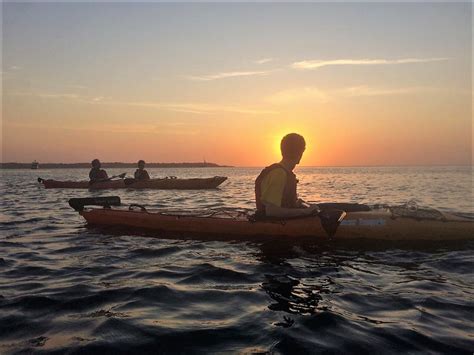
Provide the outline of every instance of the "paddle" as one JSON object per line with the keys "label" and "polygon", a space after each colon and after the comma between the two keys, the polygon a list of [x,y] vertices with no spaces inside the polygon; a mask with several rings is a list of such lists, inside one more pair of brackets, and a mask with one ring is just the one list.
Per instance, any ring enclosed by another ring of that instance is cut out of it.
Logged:
{"label": "paddle", "polygon": [[100,183],[104,182],[111,181],[116,178],[124,179],[124,178],[126,175],[126,173],[121,173],[123,174],[116,175],[109,178],[105,179],[90,181],[89,184],[91,185],[96,183]]}
{"label": "paddle", "polygon": [[68,201],[70,206],[77,211],[82,211],[85,206],[91,206],[89,205],[97,206],[101,206],[106,208],[110,208],[112,206],[120,206],[121,202],[120,197],[116,196],[107,196],[105,197],[83,198],[72,198]]}
{"label": "paddle", "polygon": [[336,209],[338,210],[342,210],[346,212],[353,212],[370,211],[371,209],[368,205],[356,203],[320,203],[314,202],[316,203],[309,203],[311,204],[315,204],[322,210],[332,210]]}
{"label": "paddle", "polygon": [[141,179],[131,178],[126,178],[125,180],[124,178],[124,182],[126,186],[128,186],[134,184],[135,182],[144,181],[148,181],[151,179],[139,180]]}

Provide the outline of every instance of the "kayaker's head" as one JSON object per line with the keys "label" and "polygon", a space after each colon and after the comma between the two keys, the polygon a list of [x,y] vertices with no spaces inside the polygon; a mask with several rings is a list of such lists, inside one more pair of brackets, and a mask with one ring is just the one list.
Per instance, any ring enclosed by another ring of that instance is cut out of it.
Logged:
{"label": "kayaker's head", "polygon": [[282,138],[280,146],[283,159],[290,163],[295,165],[300,163],[300,161],[305,150],[306,144],[304,138],[300,135],[296,133],[290,133]]}
{"label": "kayaker's head", "polygon": [[99,169],[101,168],[101,161],[100,163],[99,159],[95,159],[91,162],[92,168]]}
{"label": "kayaker's head", "polygon": [[141,171],[142,170],[145,168],[145,161],[143,160],[139,160],[138,163],[138,167]]}

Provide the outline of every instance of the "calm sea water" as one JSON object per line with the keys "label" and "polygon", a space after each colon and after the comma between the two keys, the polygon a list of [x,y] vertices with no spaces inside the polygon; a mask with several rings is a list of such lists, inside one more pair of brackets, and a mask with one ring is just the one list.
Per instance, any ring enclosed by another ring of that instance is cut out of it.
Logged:
{"label": "calm sea water", "polygon": [[[109,234],[85,227],[84,220],[68,207],[67,199],[80,196],[119,195],[124,203],[140,203],[150,208],[185,208],[253,207],[253,182],[260,169],[231,168],[207,169],[150,169],[151,175],[189,177],[224,175],[230,178],[220,189],[209,191],[118,191],[44,190],[35,182],[36,178],[74,179],[87,176],[87,170],[2,170],[0,261],[0,353],[116,353],[159,352],[170,353],[261,352],[288,353],[419,352],[472,354],[474,350],[474,246],[472,242],[405,244],[369,241],[344,244],[335,242],[294,244],[290,241],[266,243],[173,240],[123,234]],[[399,204],[415,198],[420,204],[474,216],[471,167],[411,167],[407,168],[300,168],[297,172],[300,179],[300,194],[308,200]],[[112,174],[123,172],[111,169]]]}

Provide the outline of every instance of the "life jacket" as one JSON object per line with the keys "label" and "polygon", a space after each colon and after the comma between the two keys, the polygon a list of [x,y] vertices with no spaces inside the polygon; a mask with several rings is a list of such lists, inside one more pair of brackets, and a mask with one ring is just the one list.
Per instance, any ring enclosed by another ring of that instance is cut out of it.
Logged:
{"label": "life jacket", "polygon": [[279,168],[283,169],[287,175],[286,184],[283,192],[282,201],[281,207],[288,208],[296,208],[297,194],[297,181],[296,176],[293,172],[289,171],[280,164],[279,163],[275,163],[263,169],[255,181],[255,196],[257,211],[261,214],[265,214],[265,206],[261,199],[261,193],[262,191],[261,184],[264,178],[272,171]]}
{"label": "life jacket", "polygon": [[143,170],[137,169],[134,174],[134,178],[137,180],[146,180],[150,179],[149,175],[146,170]]}
{"label": "life jacket", "polygon": [[101,169],[92,168],[89,174],[89,177],[91,181],[101,180],[109,178],[105,170]]}

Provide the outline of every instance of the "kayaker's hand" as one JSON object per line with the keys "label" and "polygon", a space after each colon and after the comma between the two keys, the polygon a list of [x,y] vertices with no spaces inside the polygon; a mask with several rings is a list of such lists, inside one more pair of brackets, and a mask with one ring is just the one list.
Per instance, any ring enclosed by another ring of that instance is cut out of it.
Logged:
{"label": "kayaker's hand", "polygon": [[305,202],[305,201],[301,199],[297,199],[296,204],[297,208],[306,208],[310,206],[310,205]]}
{"label": "kayaker's hand", "polygon": [[308,215],[317,215],[320,211],[319,207],[316,205],[311,205],[311,206],[305,209],[305,211],[307,214]]}

